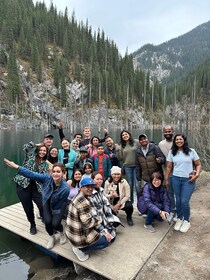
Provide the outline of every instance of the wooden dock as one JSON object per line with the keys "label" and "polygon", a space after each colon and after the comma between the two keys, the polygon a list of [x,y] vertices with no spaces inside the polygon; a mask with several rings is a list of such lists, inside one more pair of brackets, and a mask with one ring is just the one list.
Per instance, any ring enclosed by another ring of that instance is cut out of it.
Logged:
{"label": "wooden dock", "polygon": [[[145,221],[143,217],[138,214],[136,209],[133,214],[134,226],[130,227],[126,224],[125,213],[120,214],[120,218],[126,228],[119,226],[117,229],[117,235],[116,239],[108,248],[98,251],[90,253],[90,258],[84,262],[80,262],[76,257],[72,251],[71,243],[69,242],[63,245],[60,245],[58,240],[52,251],[57,254],[78,264],[106,278],[114,280],[129,280],[134,279],[145,263],[163,239],[171,227],[166,223],[157,223],[154,227],[158,230],[154,233],[149,233],[143,226]],[[23,209],[21,203],[18,203],[13,205],[0,209],[0,226],[45,248],[49,237],[41,220],[37,219],[36,218],[37,232],[36,236],[29,233],[29,224],[27,220]]]}

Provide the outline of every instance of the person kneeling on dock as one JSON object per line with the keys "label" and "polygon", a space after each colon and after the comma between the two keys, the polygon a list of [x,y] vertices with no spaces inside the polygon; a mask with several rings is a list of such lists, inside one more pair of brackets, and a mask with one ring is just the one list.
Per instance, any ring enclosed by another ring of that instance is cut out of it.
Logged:
{"label": "person kneeling on dock", "polygon": [[102,219],[100,215],[93,215],[91,202],[89,201],[88,197],[92,195],[95,184],[92,178],[83,178],[80,183],[80,192],[74,197],[69,206],[68,214],[67,219],[66,234],[72,244],[72,249],[74,253],[80,261],[86,261],[89,257],[87,252],[105,248],[111,243],[112,237],[110,233],[108,232],[104,234],[104,233],[97,230],[99,225],[102,223]]}
{"label": "person kneeling on dock", "polygon": [[4,159],[5,163],[10,167],[17,169],[19,174],[23,175],[25,177],[38,182],[42,183],[42,193],[43,213],[45,225],[46,230],[50,236],[49,240],[47,244],[47,249],[52,249],[55,243],[55,237],[53,233],[55,230],[60,232],[60,243],[61,245],[66,243],[66,237],[63,231],[63,227],[61,222],[67,205],[67,200],[69,193],[69,187],[67,183],[63,178],[64,174],[65,174],[66,170],[65,166],[61,163],[54,163],[52,170],[52,174],[40,174],[36,172],[31,171],[28,169],[20,166],[13,162],[8,160],[9,159]]}

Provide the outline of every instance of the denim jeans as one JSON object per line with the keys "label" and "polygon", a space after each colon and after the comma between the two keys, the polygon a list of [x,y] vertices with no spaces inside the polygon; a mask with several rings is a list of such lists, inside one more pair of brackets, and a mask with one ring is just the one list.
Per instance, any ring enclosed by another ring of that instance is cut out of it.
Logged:
{"label": "denim jeans", "polygon": [[155,219],[159,221],[163,221],[160,215],[153,212],[149,210],[148,210],[146,219],[145,224],[147,225],[151,225],[152,221]]}
{"label": "denim jeans", "polygon": [[176,212],[175,199],[175,195],[172,183],[172,175],[170,175],[168,179],[169,184],[168,187],[168,193],[170,201],[171,206],[171,210],[172,212]]}
{"label": "denim jeans", "polygon": [[85,253],[90,251],[94,251],[102,249],[107,247],[110,243],[110,241],[109,243],[104,235],[101,238],[94,243],[84,248],[81,248],[80,250]]}
{"label": "denim jeans", "polygon": [[124,167],[126,179],[130,187],[130,199],[133,204],[134,200],[134,189],[135,187],[137,198],[137,202],[140,196],[140,188],[138,180],[137,182],[136,173],[136,167],[126,167],[126,166]]}
{"label": "denim jeans", "polygon": [[189,221],[190,215],[190,206],[189,202],[193,192],[195,189],[195,182],[189,182],[189,178],[178,177],[176,176],[172,176],[172,183],[175,194],[176,200],[176,208],[177,216],[179,219],[183,219],[184,217],[184,220]]}

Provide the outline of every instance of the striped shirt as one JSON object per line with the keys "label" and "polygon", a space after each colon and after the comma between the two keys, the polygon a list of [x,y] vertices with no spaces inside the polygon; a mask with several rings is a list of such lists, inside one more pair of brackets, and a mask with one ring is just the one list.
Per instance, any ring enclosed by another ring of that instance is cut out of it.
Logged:
{"label": "striped shirt", "polygon": [[96,228],[100,233],[104,235],[105,234],[108,232],[111,234],[112,238],[115,238],[116,236],[116,231],[112,224],[113,224],[114,220],[114,218],[109,201],[105,196],[103,188],[98,189],[100,190],[93,189],[93,194],[89,197],[88,198],[90,201],[92,205],[92,215],[95,216],[100,216],[102,219],[102,223],[97,226],[96,227]]}

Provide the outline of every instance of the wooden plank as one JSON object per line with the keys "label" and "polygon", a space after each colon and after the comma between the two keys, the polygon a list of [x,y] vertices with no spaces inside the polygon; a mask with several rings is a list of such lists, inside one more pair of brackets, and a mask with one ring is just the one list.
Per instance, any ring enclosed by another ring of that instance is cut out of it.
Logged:
{"label": "wooden plank", "polygon": [[[118,280],[129,280],[134,279],[137,274],[158,245],[167,233],[170,228],[166,223],[159,223],[156,225],[157,231],[151,235],[143,226],[145,221],[139,214],[136,208],[133,215],[134,227],[129,227],[126,222],[125,212],[119,216],[126,228],[120,227],[117,228],[117,235],[116,239],[108,248],[98,251],[90,253],[90,258],[85,262],[80,262],[76,257],[72,251],[72,247],[69,241],[63,245],[59,245],[59,234],[56,234],[56,244],[52,251],[57,254],[78,264],[92,271],[109,279]],[[32,236],[29,232],[29,224],[21,204],[21,202],[13,205],[0,209],[0,226],[33,242],[45,248],[49,237],[45,230],[45,228],[40,219],[36,219],[37,229],[37,234]]]}

